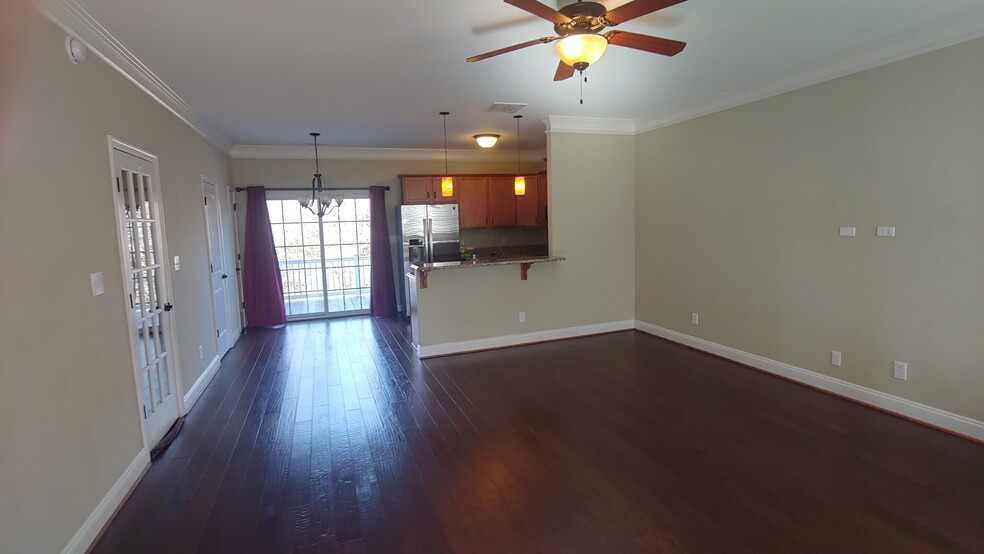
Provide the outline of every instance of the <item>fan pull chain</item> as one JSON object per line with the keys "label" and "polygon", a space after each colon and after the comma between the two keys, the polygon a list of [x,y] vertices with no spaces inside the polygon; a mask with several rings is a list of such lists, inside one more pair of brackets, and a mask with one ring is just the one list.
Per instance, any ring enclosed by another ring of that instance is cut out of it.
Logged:
{"label": "fan pull chain", "polygon": [[[585,81],[583,81],[579,79],[580,95],[580,104],[583,105],[583,82],[586,81],[586,76],[584,80]],[[582,70],[582,74],[583,76],[583,72]]]}

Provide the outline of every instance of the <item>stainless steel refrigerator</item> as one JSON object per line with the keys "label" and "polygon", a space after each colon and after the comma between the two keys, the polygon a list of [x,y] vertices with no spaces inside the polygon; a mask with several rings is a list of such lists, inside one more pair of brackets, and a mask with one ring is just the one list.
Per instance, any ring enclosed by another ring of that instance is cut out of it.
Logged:
{"label": "stainless steel refrigerator", "polygon": [[[454,261],[460,261],[459,213],[457,204],[442,204],[440,205],[403,205],[399,207],[400,213],[404,274],[412,272],[410,265],[416,263],[428,263]],[[403,281],[404,302],[404,311],[409,317],[409,287],[405,277]]]}

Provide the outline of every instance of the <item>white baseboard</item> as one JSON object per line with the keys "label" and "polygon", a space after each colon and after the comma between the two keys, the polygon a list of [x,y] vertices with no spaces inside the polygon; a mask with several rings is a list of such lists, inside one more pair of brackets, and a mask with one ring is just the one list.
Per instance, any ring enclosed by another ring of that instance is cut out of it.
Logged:
{"label": "white baseboard", "polygon": [[637,330],[700,350],[841,396],[977,440],[984,441],[984,423],[973,419],[845,381],[699,338],[637,320],[634,325]]}
{"label": "white baseboard", "polygon": [[216,355],[193,385],[184,396],[184,408],[185,414],[189,413],[192,408],[206,388],[216,373],[221,364],[221,359]]}
{"label": "white baseboard", "polygon": [[103,529],[126,499],[129,493],[140,480],[151,462],[148,450],[144,447],[137,455],[106,495],[91,513],[63,550],[63,554],[84,554],[93,544]]}
{"label": "white baseboard", "polygon": [[633,329],[635,324],[634,320],[618,321],[520,334],[432,345],[420,346],[418,350],[418,357],[424,358],[477,351],[541,342],[585,336]]}

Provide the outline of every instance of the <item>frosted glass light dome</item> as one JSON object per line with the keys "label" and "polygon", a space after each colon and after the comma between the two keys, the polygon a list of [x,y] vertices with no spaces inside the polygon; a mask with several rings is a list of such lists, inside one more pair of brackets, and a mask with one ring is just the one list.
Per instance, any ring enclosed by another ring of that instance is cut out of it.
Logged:
{"label": "frosted glass light dome", "polygon": [[582,64],[591,65],[601,58],[607,47],[608,42],[606,38],[602,36],[593,34],[577,34],[566,37],[558,42],[556,47],[558,54],[563,62],[569,66],[574,67],[578,64]]}

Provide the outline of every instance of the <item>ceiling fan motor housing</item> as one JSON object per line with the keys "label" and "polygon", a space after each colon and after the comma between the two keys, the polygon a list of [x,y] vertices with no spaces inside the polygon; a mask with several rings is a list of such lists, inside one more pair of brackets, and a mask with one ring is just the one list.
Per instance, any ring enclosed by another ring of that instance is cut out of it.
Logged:
{"label": "ceiling fan motor housing", "polygon": [[560,8],[559,12],[571,19],[571,22],[555,25],[554,30],[561,38],[576,34],[593,34],[611,25],[604,17],[608,11],[606,7],[598,2],[576,2]]}

